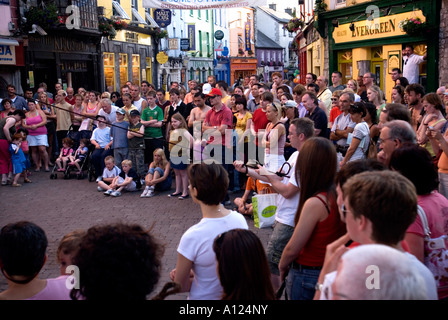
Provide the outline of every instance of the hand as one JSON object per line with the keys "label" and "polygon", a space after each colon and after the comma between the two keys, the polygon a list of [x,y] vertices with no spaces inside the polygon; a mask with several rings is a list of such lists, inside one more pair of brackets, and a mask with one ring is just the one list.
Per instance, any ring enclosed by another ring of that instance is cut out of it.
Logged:
{"label": "hand", "polygon": [[104,149],[107,150],[109,150],[110,149],[110,145],[106,145]]}
{"label": "hand", "polygon": [[237,169],[237,171],[242,173],[246,173],[246,169],[243,161],[237,160],[233,162],[233,164],[235,168],[236,171]]}
{"label": "hand", "polygon": [[176,269],[174,269],[170,272],[169,276],[172,282],[173,281],[174,281],[176,273]]}
{"label": "hand", "polygon": [[342,254],[349,250],[345,245],[350,239],[350,237],[348,233],[331,243],[327,245],[326,250],[323,267],[322,268],[321,274],[324,276],[329,273],[337,270],[337,266],[339,261]]}
{"label": "hand", "polygon": [[441,135],[441,131],[439,130],[430,129],[428,128],[425,133],[426,133],[426,135],[429,139],[433,139],[438,141],[442,141],[443,138],[444,140],[442,133]]}
{"label": "hand", "polygon": [[377,160],[383,163],[383,164],[387,164],[387,159],[385,154],[383,150],[380,150],[377,155]]}
{"label": "hand", "polygon": [[98,144],[97,146],[96,144],[95,149],[101,149],[101,148]]}

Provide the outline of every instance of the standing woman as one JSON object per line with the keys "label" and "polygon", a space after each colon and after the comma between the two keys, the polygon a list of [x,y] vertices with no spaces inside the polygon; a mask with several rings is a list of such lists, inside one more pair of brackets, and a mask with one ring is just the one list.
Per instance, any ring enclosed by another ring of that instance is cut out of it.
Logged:
{"label": "standing woman", "polygon": [[12,101],[9,99],[3,99],[1,102],[2,107],[3,105],[4,110],[0,112],[0,120],[5,118],[7,117],[9,112],[13,112],[15,109],[12,105]]}
{"label": "standing woman", "polygon": [[349,134],[349,138],[347,140],[347,144],[349,144],[349,148],[346,154],[340,164],[340,168],[347,163],[347,162],[366,158],[366,153],[368,149],[370,140],[370,130],[368,124],[364,120],[365,115],[366,117],[367,112],[363,102],[358,102],[353,105],[351,105],[349,111],[351,120],[356,123],[352,134]]}
{"label": "standing woman", "polygon": [[182,236],[177,251],[177,261],[176,268],[170,272],[170,279],[179,284],[182,292],[189,292],[188,300],[218,300],[222,298],[223,290],[217,272],[216,259],[213,249],[214,239],[220,234],[233,229],[248,229],[248,225],[243,215],[227,209],[221,204],[225,198],[229,183],[228,173],[223,166],[215,163],[209,164],[202,163],[189,166],[188,173],[190,193],[194,202],[200,206],[202,215],[201,221],[187,230]]}
{"label": "standing woman", "polygon": [[36,167],[35,171],[37,172],[41,170],[42,160],[46,172],[49,172],[49,157],[46,149],[48,146],[47,127],[46,129],[47,118],[45,114],[42,110],[38,109],[34,101],[28,100],[28,107],[29,111],[25,114],[26,118],[22,122],[22,127],[28,130],[29,132],[27,139],[28,144],[32,152],[33,161]]}
{"label": "standing woman", "polygon": [[[235,129],[238,135],[240,148],[238,149],[243,152],[243,157],[240,157],[241,160],[244,160],[245,164],[248,160],[248,145],[249,141],[250,129],[252,121],[252,115],[247,108],[247,104],[246,100],[243,96],[239,96],[235,101],[237,111],[235,115],[237,119],[237,122],[235,126]],[[245,147],[241,148],[242,144]]]}
{"label": "standing woman", "polygon": [[[95,129],[93,123],[101,108],[97,100],[97,96],[95,91],[91,91],[86,93],[86,94],[89,98],[88,102],[83,109],[82,114],[84,120],[83,120],[79,129],[80,131],[84,131],[84,130],[92,132]],[[84,100],[84,104],[85,102],[87,100]]]}
{"label": "standing woman", "polygon": [[334,183],[337,165],[337,157],[335,148],[330,140],[320,137],[315,137],[307,139],[302,148],[296,164],[296,177],[300,177],[300,198],[295,220],[295,227],[293,235],[284,249],[280,261],[279,266],[281,281],[287,277],[286,290],[289,298],[293,300],[312,300],[314,296],[316,283],[323,265],[327,245],[346,233],[345,224],[340,220]]}
{"label": "standing woman", "polygon": [[357,92],[359,91],[359,86],[357,80],[353,79],[350,79],[347,83],[347,88],[352,89],[354,93],[355,97],[355,102],[359,102],[361,101],[361,97],[359,96]]}
{"label": "standing woman", "polygon": [[376,106],[377,110],[377,115],[378,119],[380,114],[382,110],[385,106],[386,105],[384,101],[384,95],[382,91],[378,86],[374,85],[371,88],[367,89],[367,93],[368,101],[372,103]]}
{"label": "standing woman", "polygon": [[263,138],[263,147],[265,147],[265,152],[264,167],[269,171],[273,172],[277,172],[278,170],[283,164],[286,161],[284,155],[284,149],[286,141],[286,132],[285,128],[283,124],[280,120],[284,113],[283,108],[280,104],[273,102],[266,107],[266,117],[269,122],[266,127],[265,135]]}
{"label": "standing woman", "polygon": [[[56,135],[56,120],[57,116],[56,116],[54,108],[51,104],[46,92],[41,92],[38,97],[38,106],[45,114],[47,118],[47,122],[46,126],[47,130],[48,144],[47,152],[50,158],[53,157],[53,146],[55,145],[56,138],[55,133]],[[51,162],[50,165],[54,165]],[[56,146],[54,149],[57,149]],[[57,152],[54,153],[57,154]]]}
{"label": "standing woman", "polygon": [[74,116],[72,122],[72,127],[75,132],[79,131],[79,129],[81,125],[83,119],[82,114],[84,108],[82,103],[83,99],[82,95],[78,94],[73,95],[75,99],[75,103],[73,106],[73,110]]}
{"label": "standing woman", "polygon": [[401,86],[397,85],[393,87],[391,94],[391,103],[400,104],[406,105],[404,98],[405,92],[405,88]]}
{"label": "standing woman", "polygon": [[375,143],[376,144],[379,138],[380,130],[378,127],[378,119],[375,105],[371,103],[365,103],[364,105],[366,109],[366,115],[364,119],[367,124],[369,128],[370,137]]}
{"label": "standing woman", "polygon": [[12,141],[12,137],[16,131],[16,124],[21,122],[25,117],[25,113],[21,110],[16,110],[11,113],[13,114],[7,117],[0,120],[0,173],[2,177],[1,182],[2,186],[7,185],[8,181],[12,183],[12,167],[11,156],[9,150],[9,145]]}

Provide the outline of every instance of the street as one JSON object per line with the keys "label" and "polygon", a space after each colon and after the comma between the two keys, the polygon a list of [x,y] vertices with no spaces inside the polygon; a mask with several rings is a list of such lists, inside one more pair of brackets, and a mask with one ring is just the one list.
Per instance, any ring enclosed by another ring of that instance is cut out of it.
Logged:
{"label": "street", "polygon": [[[191,226],[197,223],[201,218],[200,207],[190,199],[185,200],[173,199],[166,197],[172,191],[159,194],[151,198],[140,198],[141,192],[125,193],[120,197],[116,198],[108,197],[97,191],[97,183],[86,180],[64,180],[62,173],[58,173],[58,179],[50,180],[50,173],[44,172],[32,172],[31,179],[32,183],[24,184],[19,188],[13,188],[9,185],[0,187],[1,206],[0,213],[0,227],[12,222],[24,220],[32,221],[44,229],[48,238],[47,261],[40,274],[40,278],[50,278],[59,276],[59,268],[56,258],[56,253],[59,242],[66,233],[78,229],[86,229],[96,224],[103,224],[121,221],[128,223],[137,223],[146,228],[153,226],[153,233],[165,247],[161,277],[157,286],[151,296],[157,294],[166,282],[170,281],[169,272],[176,266],[177,254],[176,249],[183,233]],[[270,236],[271,229],[255,229],[253,220],[247,219],[250,229],[258,235],[265,246]],[[187,294],[183,293],[170,296],[166,300],[186,300]],[[0,292],[7,288],[5,277],[0,275]],[[232,201],[236,195],[231,195]],[[18,183],[23,183],[21,178]]]}

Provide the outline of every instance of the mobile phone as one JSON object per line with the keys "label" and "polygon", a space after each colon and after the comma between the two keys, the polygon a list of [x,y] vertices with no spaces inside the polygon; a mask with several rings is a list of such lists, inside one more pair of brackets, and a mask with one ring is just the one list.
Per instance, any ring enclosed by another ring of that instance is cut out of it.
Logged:
{"label": "mobile phone", "polygon": [[428,130],[432,131],[433,129],[434,131],[434,127],[432,126],[428,126]]}

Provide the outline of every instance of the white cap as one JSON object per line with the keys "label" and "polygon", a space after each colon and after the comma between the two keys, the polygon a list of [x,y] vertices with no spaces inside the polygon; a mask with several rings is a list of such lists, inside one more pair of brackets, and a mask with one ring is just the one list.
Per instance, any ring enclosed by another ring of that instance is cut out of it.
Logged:
{"label": "white cap", "polygon": [[205,83],[203,86],[203,88],[202,93],[205,94],[209,94],[212,89],[211,85],[209,83]]}

